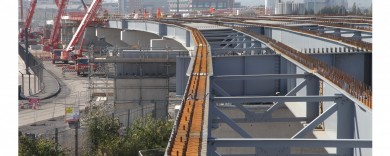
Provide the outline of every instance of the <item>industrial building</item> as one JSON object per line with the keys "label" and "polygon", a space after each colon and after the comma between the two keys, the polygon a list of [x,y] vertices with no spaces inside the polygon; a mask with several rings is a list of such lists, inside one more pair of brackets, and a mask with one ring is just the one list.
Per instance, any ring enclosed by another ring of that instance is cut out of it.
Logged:
{"label": "industrial building", "polygon": [[168,0],[169,8],[169,12],[189,12],[191,9],[191,2],[193,1],[189,0]]}
{"label": "industrial building", "polygon": [[305,14],[305,7],[304,3],[294,3],[294,1],[289,1],[285,2],[280,2],[276,4],[275,11],[275,15],[291,15],[289,14],[296,15],[301,15]]}
{"label": "industrial building", "polygon": [[333,7],[337,6],[341,7],[348,8],[348,4],[347,0],[304,0],[303,3],[299,3],[292,1],[271,0],[265,0],[265,15],[275,15],[273,14],[279,15],[286,14],[284,15],[293,14],[304,14],[308,12],[317,13],[322,9],[326,7]]}
{"label": "industrial building", "polygon": [[265,0],[265,15],[273,15],[275,12],[275,5],[279,3],[281,1],[279,0]]}

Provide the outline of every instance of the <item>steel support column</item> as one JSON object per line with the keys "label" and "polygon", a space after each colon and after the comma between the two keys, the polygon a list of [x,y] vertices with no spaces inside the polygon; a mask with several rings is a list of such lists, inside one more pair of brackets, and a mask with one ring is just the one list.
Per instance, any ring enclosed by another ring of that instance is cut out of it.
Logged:
{"label": "steel support column", "polygon": [[[306,90],[306,95],[309,96],[318,96],[319,94],[319,80],[317,77],[313,76],[312,76],[305,81],[307,81]],[[308,123],[315,119],[319,114],[319,101],[315,101],[313,102],[307,102],[306,105],[306,111],[307,123]]]}
{"label": "steel support column", "polygon": [[[347,98],[343,97],[336,100],[336,102],[339,106],[337,113],[337,139],[353,139],[354,137],[354,132],[355,106],[353,102]],[[353,154],[353,148],[337,148],[337,154],[339,155],[352,156]]]}

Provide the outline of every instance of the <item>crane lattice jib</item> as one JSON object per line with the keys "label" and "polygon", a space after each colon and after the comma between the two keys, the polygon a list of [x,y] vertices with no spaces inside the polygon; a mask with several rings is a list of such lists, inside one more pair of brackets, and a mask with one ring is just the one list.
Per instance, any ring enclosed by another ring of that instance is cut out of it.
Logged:
{"label": "crane lattice jib", "polygon": [[25,34],[24,33],[25,29],[30,27],[31,25],[32,19],[34,14],[37,1],[38,0],[32,0],[30,3],[30,5],[29,10],[27,15],[25,24],[24,24],[23,28],[20,33],[19,36],[21,38],[23,38]]}
{"label": "crane lattice jib", "polygon": [[61,26],[61,18],[63,15],[65,11],[66,6],[68,2],[68,0],[62,0],[59,2],[57,14],[54,19],[54,23],[49,42],[49,45],[53,47],[53,49],[57,49],[58,48],[58,44],[60,32]]}
{"label": "crane lattice jib", "polygon": [[102,0],[94,0],[88,10],[84,17],[75,33],[72,38],[66,49],[61,53],[61,59],[64,60],[68,60],[69,56],[69,52],[73,50],[74,47],[78,42],[86,28],[93,19],[97,11]]}

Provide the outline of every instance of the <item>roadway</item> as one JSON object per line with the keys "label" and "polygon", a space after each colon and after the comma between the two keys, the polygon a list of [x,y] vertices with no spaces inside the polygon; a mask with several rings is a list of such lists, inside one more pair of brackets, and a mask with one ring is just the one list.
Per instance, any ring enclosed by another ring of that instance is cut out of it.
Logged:
{"label": "roadway", "polygon": [[[65,111],[65,104],[74,104],[76,94],[83,94],[79,97],[80,101],[81,111],[86,105],[84,103],[88,101],[87,90],[88,81],[86,77],[79,77],[75,74],[67,74],[63,75],[61,68],[57,67],[58,66],[52,64],[51,61],[43,61],[43,63],[47,73],[44,73],[44,78],[46,77],[52,81],[44,81],[45,88],[43,89],[42,94],[37,94],[37,98],[44,98],[57,92],[56,86],[60,85],[61,90],[57,95],[51,98],[45,100],[41,100],[40,104],[40,108],[38,110],[26,109],[19,109],[19,126],[31,125],[35,122],[46,121],[54,117],[54,118],[63,116]],[[26,103],[26,100],[20,100],[19,103]]]}

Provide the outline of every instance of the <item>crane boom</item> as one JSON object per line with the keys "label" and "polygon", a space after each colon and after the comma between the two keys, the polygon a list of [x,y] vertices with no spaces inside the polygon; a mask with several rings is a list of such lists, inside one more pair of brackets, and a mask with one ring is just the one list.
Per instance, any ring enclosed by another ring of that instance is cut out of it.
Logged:
{"label": "crane boom", "polygon": [[64,60],[68,60],[69,58],[69,52],[73,50],[75,45],[76,45],[84,32],[86,28],[93,19],[97,11],[102,0],[94,0],[88,10],[81,22],[78,28],[72,38],[70,42],[67,46],[65,50],[61,52],[61,59]]}
{"label": "crane boom", "polygon": [[19,4],[20,2],[20,8],[21,20],[23,20],[23,0],[20,0]]}
{"label": "crane boom", "polygon": [[57,14],[54,20],[54,23],[49,42],[49,45],[53,47],[53,49],[54,49],[58,48],[58,44],[60,32],[61,26],[61,18],[64,13],[66,6],[68,2],[68,0],[60,0],[58,5],[58,9]]}
{"label": "crane boom", "polygon": [[34,14],[37,1],[38,0],[31,0],[30,5],[26,19],[26,21],[21,32],[19,34],[19,38],[21,38],[21,40],[24,36],[24,31],[25,29],[30,27],[31,25],[32,19]]}

